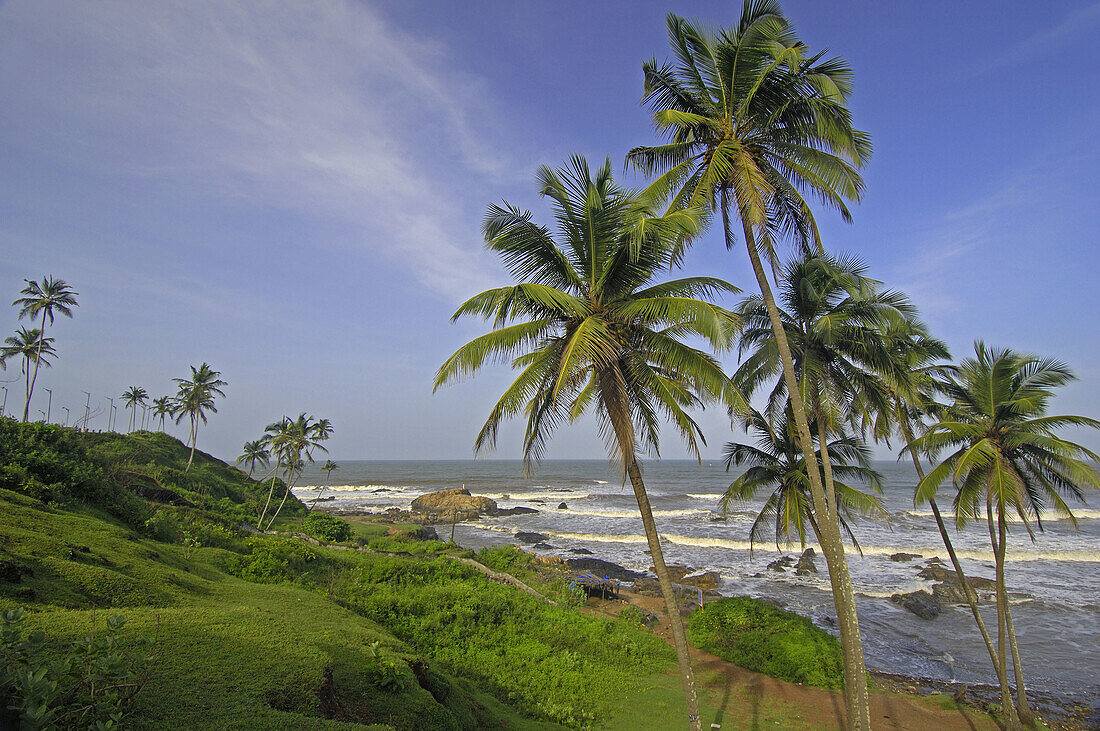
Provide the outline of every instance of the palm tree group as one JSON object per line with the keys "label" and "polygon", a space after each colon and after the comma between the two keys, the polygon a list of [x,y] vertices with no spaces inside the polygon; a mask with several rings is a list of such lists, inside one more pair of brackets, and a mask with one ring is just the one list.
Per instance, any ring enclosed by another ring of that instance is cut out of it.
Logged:
{"label": "palm tree group", "polygon": [[[946,346],[928,333],[908,298],[869,278],[863,263],[826,254],[809,198],[852,218],[848,205],[862,197],[861,169],[872,151],[868,135],[855,127],[846,102],[853,88],[850,66],[802,44],[775,0],[746,0],[735,26],[714,31],[671,14],[666,20],[672,60],[644,62],[644,101],[664,142],[631,149],[626,164],[653,178],[644,191],[625,191],[614,184],[607,164],[593,175],[581,157],[564,170],[539,169],[540,191],[554,207],[556,229],[534,223],[531,214],[508,204],[490,207],[483,228],[487,247],[498,255],[517,283],[480,293],[461,305],[452,319],[476,315],[492,322],[493,331],[464,345],[440,366],[435,386],[473,374],[490,362],[507,362],[520,374],[495,404],[475,440],[475,451],[494,447],[499,424],[523,413],[527,423],[523,444],[525,466],[540,460],[552,429],[591,412],[633,487],[673,629],[691,729],[700,727],[688,652],[638,461],[639,452],[657,453],[658,426],[671,421],[696,456],[703,437],[689,411],[713,400],[723,403],[757,436],[755,443],[727,444],[727,464],[749,467],[726,492],[722,504],[768,495],[749,535],[754,543],[769,533],[777,543],[813,535],[826,558],[843,651],[846,724],[851,729],[870,729],[869,701],[859,624],[843,538],[857,544],[855,517],[881,514],[877,475],[868,464],[868,441],[903,440],[921,479],[914,500],[928,502],[1004,691],[1006,723],[1014,729],[1030,718],[1003,577],[1006,512],[1038,524],[1047,504],[1069,516],[1065,497],[1080,498],[1082,488],[1099,486],[1096,473],[1082,461],[1097,456],[1053,434],[1063,426],[1100,426],[1090,419],[1044,416],[1049,392],[1070,377],[1064,367],[978,346],[976,358],[950,367]],[[934,496],[949,475],[958,489],[953,504],[957,528],[981,516],[982,501],[998,567],[999,651],[989,636]],[[685,250],[712,221],[720,221],[723,243],[732,251],[741,235],[758,290],[729,312],[706,298],[738,290],[708,276],[657,283],[656,273],[679,266]],[[736,342],[741,362],[727,379],[715,357]],[[921,461],[949,447],[958,450],[925,475]],[[1012,654],[1017,702],[1011,704],[1004,644]],[[749,410],[745,400],[766,393],[766,409]],[[711,352],[695,350],[679,338],[701,339]],[[795,258],[786,261],[781,246],[792,246]]]}
{"label": "palm tree group", "polygon": [[[261,530],[270,530],[307,463],[313,464],[315,452],[327,453],[324,442],[328,440],[333,432],[332,423],[327,419],[316,420],[303,412],[295,419],[285,416],[280,420],[268,425],[262,438],[253,442],[246,442],[240,461],[252,460],[250,453],[257,455],[256,460],[266,464],[270,457],[275,457],[276,463],[270,474],[271,481],[265,505],[258,518],[257,525]],[[264,522],[273,497],[277,476],[281,470],[284,478],[284,495],[265,527]]]}
{"label": "palm tree group", "polygon": [[135,427],[135,418],[138,407],[144,407],[148,398],[148,393],[143,387],[135,386],[131,386],[122,394],[121,398],[123,402],[131,411],[129,423],[129,431],[133,431]]}
{"label": "palm tree group", "polygon": [[205,425],[208,413],[217,413],[215,402],[216,397],[225,397],[221,387],[228,385],[220,377],[220,372],[214,370],[205,361],[197,368],[191,365],[191,377],[172,379],[179,386],[175,398],[174,417],[178,425],[186,416],[189,420],[189,428],[187,444],[191,449],[185,472],[191,468],[197,440],[198,426],[200,421]]}
{"label": "palm tree group", "polygon": [[4,344],[0,349],[0,367],[6,368],[6,361],[10,358],[21,358],[20,367],[25,383],[25,403],[23,421],[27,421],[30,401],[33,390],[33,382],[40,365],[51,366],[50,359],[57,355],[53,345],[54,339],[50,337],[44,337],[40,329],[23,327],[18,329],[14,335],[5,338]]}

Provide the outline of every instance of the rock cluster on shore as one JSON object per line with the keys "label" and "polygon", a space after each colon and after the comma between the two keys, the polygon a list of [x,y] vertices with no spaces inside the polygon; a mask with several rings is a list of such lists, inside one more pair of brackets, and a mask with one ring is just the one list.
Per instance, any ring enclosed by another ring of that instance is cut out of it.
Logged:
{"label": "rock cluster on shore", "polygon": [[[923,619],[934,619],[944,609],[950,606],[967,603],[967,599],[956,572],[946,568],[938,557],[933,557],[916,575],[923,579],[933,581],[931,592],[923,589],[914,592],[898,593],[891,596],[891,601]],[[975,576],[966,576],[967,582],[981,600],[991,599],[997,584],[991,579]],[[896,555],[920,558],[915,554],[893,554],[891,560],[906,560],[910,559],[893,559]]]}

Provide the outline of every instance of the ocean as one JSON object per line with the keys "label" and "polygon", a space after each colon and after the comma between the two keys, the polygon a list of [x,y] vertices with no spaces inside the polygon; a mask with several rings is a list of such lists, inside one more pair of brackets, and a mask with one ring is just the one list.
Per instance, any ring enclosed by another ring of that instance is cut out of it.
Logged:
{"label": "ocean", "polygon": [[[427,492],[464,486],[473,494],[491,497],[501,508],[528,506],[538,513],[490,518],[456,526],[455,541],[469,547],[515,543],[515,531],[546,533],[551,548],[539,553],[572,556],[567,550],[585,547],[598,557],[644,572],[651,564],[632,489],[623,483],[617,466],[605,461],[547,461],[526,478],[519,460],[460,461],[343,461],[331,478],[324,507],[381,511],[391,507],[408,508],[414,498]],[[891,594],[932,587],[916,573],[935,555],[950,563],[929,509],[913,507],[912,494],[917,478],[911,465],[880,461],[874,466],[884,477],[885,519],[859,519],[852,525],[864,555],[849,545],[847,555],[855,589],[867,665],[871,670],[973,684],[996,684],[989,659],[967,606],[949,607],[933,620],[923,620],[888,601]],[[1023,667],[1029,688],[1095,705],[1100,699],[1100,512],[1098,495],[1091,505],[1074,505],[1079,526],[1051,515],[1033,542],[1022,525],[1011,525],[1006,570]],[[727,473],[721,461],[645,461],[642,471],[668,561],[719,573],[721,594],[773,598],[832,632],[835,616],[824,559],[818,550],[816,577],[766,571],[766,565],[784,554],[797,558],[802,547],[756,543],[750,552],[749,529],[761,501],[735,505],[723,520],[717,501],[738,472]],[[967,575],[993,578],[993,559],[984,522],[953,533]],[[306,471],[295,494],[308,501],[326,478],[314,467]],[[897,552],[922,554],[924,560],[897,563],[888,557]],[[988,626],[995,634],[996,620],[992,601],[982,608]],[[945,491],[940,510],[951,505]],[[445,538],[450,529],[437,528]]]}

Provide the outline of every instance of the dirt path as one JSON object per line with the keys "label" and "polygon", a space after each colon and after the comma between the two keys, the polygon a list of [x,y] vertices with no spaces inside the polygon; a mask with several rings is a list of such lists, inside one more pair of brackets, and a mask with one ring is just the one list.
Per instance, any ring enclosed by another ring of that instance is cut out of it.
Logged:
{"label": "dirt path", "polygon": [[[718,708],[715,718],[703,718],[705,728],[716,722],[724,729],[762,729],[760,714],[771,707],[783,706],[786,714],[799,719],[805,729],[843,729],[843,699],[840,693],[783,681],[744,669],[696,648],[690,648],[701,702]],[[999,727],[986,716],[971,709],[946,710],[935,705],[934,701],[913,695],[883,692],[871,694],[871,718],[873,728],[891,731],[994,731]],[[622,591],[623,599],[657,616],[659,620],[653,631],[671,644],[671,632],[662,599]],[[621,600],[589,600],[585,612],[615,617],[626,604]]]}

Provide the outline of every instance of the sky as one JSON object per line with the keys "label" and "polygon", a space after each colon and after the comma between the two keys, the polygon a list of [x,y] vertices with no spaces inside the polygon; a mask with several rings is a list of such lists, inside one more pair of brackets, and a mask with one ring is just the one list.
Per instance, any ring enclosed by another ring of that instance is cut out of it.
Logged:
{"label": "sky", "polygon": [[[335,459],[463,459],[510,372],[502,366],[432,394],[434,371],[458,346],[486,330],[480,321],[449,322],[458,303],[484,289],[509,282],[502,266],[483,250],[478,226],[488,204],[507,200],[550,222],[533,180],[538,164],[560,165],[574,152],[599,162],[608,156],[627,185],[643,182],[622,170],[626,151],[657,140],[642,99],[641,62],[668,56],[664,17],[670,11],[719,26],[735,23],[738,5],[728,2],[411,2],[404,0],[86,2],[0,1],[0,300],[15,300],[25,278],[60,277],[79,292],[79,309],[50,329],[60,357],[38,380],[31,416],[50,405],[54,421],[82,412],[88,390],[95,429],[105,427],[107,400],[134,384],[160,396],[203,360],[223,374],[226,396],[199,435],[198,447],[230,461],[273,420],[303,411],[334,422],[330,453]],[[911,295],[927,322],[961,359],[976,339],[1065,360],[1080,378],[1054,402],[1053,411],[1100,417],[1100,317],[1096,303],[1100,221],[1100,85],[1095,81],[1100,2],[819,2],[786,0],[782,5],[806,44],[846,57],[856,73],[851,105],[857,126],[870,133],[876,151],[864,171],[867,189],[850,225],[828,210],[816,211],[828,250],[861,257],[874,277]],[[683,274],[714,274],[750,290],[755,283],[742,251],[727,252],[715,231],[694,244]],[[606,452],[590,421],[558,429],[548,458],[605,458]],[[719,408],[700,414],[712,459],[739,433]],[[494,459],[521,456],[522,423],[502,429]],[[17,363],[3,372],[8,414],[23,406]],[[664,458],[689,456],[670,431],[663,440]],[[0,306],[0,333],[17,328],[16,310]],[[1092,448],[1100,448],[1100,434],[1068,433]]]}

